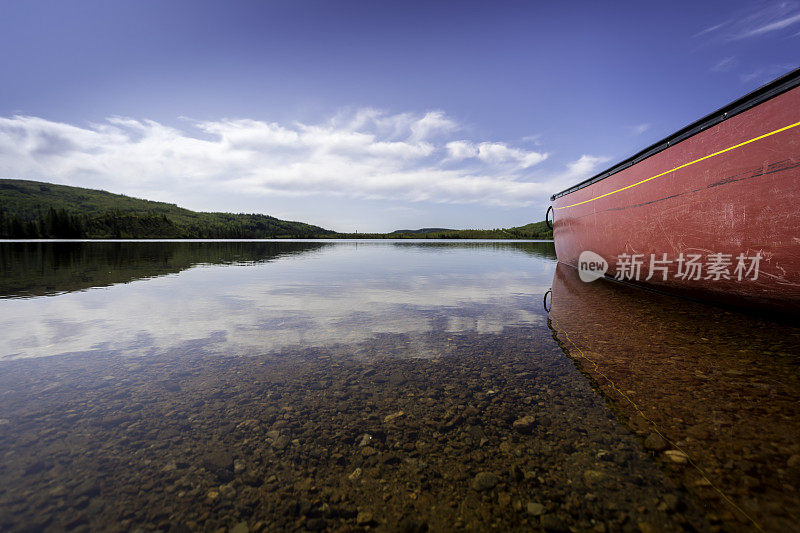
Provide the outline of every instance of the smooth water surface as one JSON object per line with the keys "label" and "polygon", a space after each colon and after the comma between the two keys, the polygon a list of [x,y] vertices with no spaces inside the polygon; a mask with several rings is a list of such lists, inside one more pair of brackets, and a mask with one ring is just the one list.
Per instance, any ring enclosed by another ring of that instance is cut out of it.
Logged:
{"label": "smooth water surface", "polygon": [[[341,345],[358,346],[379,336],[401,336],[410,342],[435,333],[500,333],[509,327],[545,325],[540,296],[549,288],[554,267],[551,243],[392,243],[368,241],[364,242],[184,242],[4,244],[0,326],[5,334],[0,358],[40,357],[73,353],[136,355],[215,353],[230,355],[275,353],[289,349]],[[404,354],[411,357],[430,357],[440,355],[421,342],[416,350]]]}
{"label": "smooth water surface", "polygon": [[466,529],[625,530],[782,530],[800,518],[800,415],[799,334],[796,328],[605,282],[581,283],[572,269],[556,264],[552,242],[335,241],[177,242],[0,242],[0,529],[107,530],[331,530],[368,529],[413,531]]}

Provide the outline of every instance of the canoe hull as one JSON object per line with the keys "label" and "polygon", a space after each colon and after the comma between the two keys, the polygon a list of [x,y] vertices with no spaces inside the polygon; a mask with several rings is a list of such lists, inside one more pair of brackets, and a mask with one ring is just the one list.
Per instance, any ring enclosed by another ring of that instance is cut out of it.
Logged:
{"label": "canoe hull", "polygon": [[[625,280],[668,292],[721,303],[800,312],[800,123],[800,87],[796,87],[708,128],[596,182],[553,199],[554,239],[559,261],[577,268],[581,252],[589,250],[608,261],[607,277],[623,277],[631,257],[641,255],[642,268],[639,278]],[[687,278],[683,259],[700,255],[701,271],[698,279]],[[738,256],[750,272],[736,271]],[[652,260],[661,267],[648,280]],[[728,262],[726,279],[719,264]]]}

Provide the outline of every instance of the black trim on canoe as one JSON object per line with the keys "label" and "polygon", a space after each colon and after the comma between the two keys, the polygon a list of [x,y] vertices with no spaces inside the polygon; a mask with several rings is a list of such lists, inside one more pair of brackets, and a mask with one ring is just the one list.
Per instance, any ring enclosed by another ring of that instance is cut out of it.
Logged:
{"label": "black trim on canoe", "polygon": [[698,133],[727,119],[739,114],[795,87],[800,85],[800,68],[797,68],[770,82],[721,108],[690,124],[669,136],[651,145],[630,157],[603,171],[577,184],[551,196],[551,201],[571,193],[595,183],[621,171]]}

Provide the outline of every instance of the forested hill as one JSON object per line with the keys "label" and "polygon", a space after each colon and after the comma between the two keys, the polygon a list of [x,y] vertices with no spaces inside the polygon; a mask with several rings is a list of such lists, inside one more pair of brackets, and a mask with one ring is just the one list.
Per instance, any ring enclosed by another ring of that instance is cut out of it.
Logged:
{"label": "forested hill", "polygon": [[259,238],[320,237],[334,235],[333,231],[300,222],[285,221],[266,215],[195,212],[172,204],[139,199],[99,190],[13,179],[0,179],[0,238]]}
{"label": "forested hill", "polygon": [[196,212],[167,203],[145,200],[99,190],[14,179],[0,179],[0,238],[22,239],[31,238],[201,238],[205,239],[226,238],[345,238],[410,239],[552,239],[552,232],[542,221],[518,227],[490,229],[468,229],[424,228],[413,230],[397,230],[388,234],[340,233],[300,222],[284,221],[267,215]]}
{"label": "forested hill", "polygon": [[548,228],[545,222],[541,221],[517,227],[489,229],[464,229],[460,230],[444,229],[433,229],[425,228],[405,234],[406,237],[421,238],[448,239],[553,239],[552,230]]}
{"label": "forested hill", "polygon": [[498,239],[535,240],[549,240],[553,238],[552,230],[548,228],[545,222],[541,221],[517,227],[489,229],[463,229],[459,230],[439,228],[425,228],[414,230],[396,230],[387,234],[336,234],[339,238],[412,239]]}

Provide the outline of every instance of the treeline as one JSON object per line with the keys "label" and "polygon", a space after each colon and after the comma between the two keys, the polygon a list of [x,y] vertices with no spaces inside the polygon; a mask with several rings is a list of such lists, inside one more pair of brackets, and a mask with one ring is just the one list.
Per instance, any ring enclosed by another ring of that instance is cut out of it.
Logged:
{"label": "treeline", "polygon": [[365,234],[361,233],[335,234],[335,238],[385,239],[495,239],[548,240],[553,238],[552,230],[548,228],[544,222],[537,222],[518,227],[485,230],[477,229],[453,230],[437,230],[426,232],[418,230],[408,231],[397,231],[386,234],[373,233]]}
{"label": "treeline", "polygon": [[50,208],[43,211],[38,209],[27,217],[18,213],[10,214],[0,209],[0,238],[11,239],[42,239],[53,238],[74,239],[115,238],[126,239],[159,238],[245,239],[270,238],[312,237],[317,233],[309,226],[289,223],[261,215],[239,215],[211,214],[207,217],[199,216],[188,224],[176,224],[167,214],[147,213],[127,213],[111,211],[94,216],[70,212],[65,209]]}
{"label": "treeline", "polygon": [[399,239],[552,239],[552,231],[542,222],[529,224],[521,227],[484,230],[477,229],[455,230],[441,230],[422,233],[418,231],[383,233],[335,233],[312,226],[284,221],[262,215],[211,213],[198,213],[187,222],[177,224],[169,215],[154,213],[125,213],[114,210],[94,216],[70,212],[62,208],[49,207],[46,211],[38,208],[30,215],[26,217],[18,213],[10,214],[0,208],[0,238],[7,239],[106,239],[110,238],[129,239],[165,238],[186,239],[326,238]]}
{"label": "treeline", "polygon": [[51,208],[43,214],[39,212],[34,218],[24,218],[18,214],[10,216],[4,211],[0,210],[0,238],[20,239],[43,238],[78,238],[85,237],[87,222],[86,217],[78,215],[72,215],[65,210]]}

